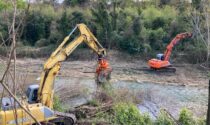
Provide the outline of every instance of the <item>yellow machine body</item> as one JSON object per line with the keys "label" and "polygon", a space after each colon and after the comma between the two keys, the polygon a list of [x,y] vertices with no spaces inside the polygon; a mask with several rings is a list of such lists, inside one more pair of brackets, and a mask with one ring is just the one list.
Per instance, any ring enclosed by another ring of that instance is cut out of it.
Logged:
{"label": "yellow machine body", "polygon": [[[10,110],[0,111],[0,125],[16,125],[16,122],[18,122],[18,125],[29,125],[34,123],[34,120],[24,111],[20,108],[17,108],[17,121],[16,119],[15,121],[16,117],[13,109],[12,111]],[[38,104],[31,104],[27,106],[27,108],[32,114],[39,122],[45,122],[57,118],[54,115],[53,111],[47,107],[44,106],[40,103],[36,103]],[[50,113],[48,114],[46,114],[46,112]],[[50,110],[48,111],[45,110]]]}

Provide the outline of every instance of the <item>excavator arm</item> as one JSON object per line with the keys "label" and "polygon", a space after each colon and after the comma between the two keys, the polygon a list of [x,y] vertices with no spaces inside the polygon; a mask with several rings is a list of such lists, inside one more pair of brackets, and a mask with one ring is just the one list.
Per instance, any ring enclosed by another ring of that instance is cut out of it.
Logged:
{"label": "excavator arm", "polygon": [[176,35],[176,36],[170,43],[167,47],[165,52],[164,55],[164,61],[169,61],[171,53],[173,48],[180,40],[190,37],[192,37],[192,33],[184,32],[186,33],[181,33]]}
{"label": "excavator arm", "polygon": [[[108,62],[103,58],[106,54],[106,52],[105,50],[95,37],[90,31],[85,24],[78,24],[72,31],[69,35],[65,37],[63,41],[59,46],[51,55],[44,65],[44,69],[41,75],[41,79],[39,88],[38,93],[38,102],[40,102],[46,106],[50,108],[52,108],[53,104],[53,95],[54,91],[53,90],[54,82],[55,78],[59,71],[61,66],[61,62],[65,60],[77,47],[79,45],[84,42],[85,43],[97,54],[100,59],[99,64],[97,68],[97,72],[98,74],[103,71],[106,70],[107,70],[111,71]],[[77,29],[79,29],[80,33],[80,35],[71,42],[69,43],[67,43],[70,38],[70,37],[74,32]],[[103,65],[106,64],[108,65]]]}

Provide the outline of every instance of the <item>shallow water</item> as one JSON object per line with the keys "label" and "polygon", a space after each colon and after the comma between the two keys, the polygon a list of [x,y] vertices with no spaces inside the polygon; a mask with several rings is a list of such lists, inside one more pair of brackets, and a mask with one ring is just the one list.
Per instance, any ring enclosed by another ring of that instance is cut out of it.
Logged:
{"label": "shallow water", "polygon": [[151,117],[155,119],[158,115],[161,108],[163,108],[167,110],[173,116],[177,118],[179,113],[180,109],[185,108],[185,107],[194,110],[195,114],[201,116],[205,114],[206,107],[207,109],[208,95],[208,90],[204,88],[192,87],[185,86],[165,85],[158,84],[152,83],[148,83],[142,82],[142,83],[123,81],[119,81],[113,85],[115,89],[116,88],[126,88],[132,91],[137,92],[139,91],[142,95],[140,97],[141,100],[144,100],[138,106],[143,113],[148,112]]}
{"label": "shallow water", "polygon": [[203,88],[192,87],[182,86],[168,85],[164,85],[152,83],[143,83],[145,82],[140,83],[123,81],[119,81],[113,85],[115,89],[116,88],[127,88],[134,91],[138,90],[146,93],[149,92],[153,92],[151,93],[149,94],[153,94],[154,91],[155,92],[154,96],[159,97],[164,97],[171,98],[183,103],[184,102],[191,102],[204,105],[205,104],[207,104],[208,95],[208,90]]}
{"label": "shallow water", "polygon": [[[207,107],[208,95],[208,90],[204,88],[192,87],[184,86],[166,85],[144,82],[140,83],[138,82],[122,81],[118,81],[114,83],[112,83],[113,88],[116,89],[127,89],[132,92],[137,93],[138,98],[142,101],[141,102],[138,106],[140,110],[143,114],[148,112],[150,116],[154,119],[158,116],[160,109],[164,108],[165,109],[172,115],[176,118],[177,118],[180,110],[181,109],[185,107],[189,108],[199,116],[203,116]],[[69,99],[65,101],[69,108],[70,107],[76,107],[83,104],[87,103],[88,101],[92,99],[92,95],[96,90],[96,86],[94,80],[85,78],[58,78],[60,79],[56,79],[56,86],[62,86],[69,87],[71,88],[75,86],[79,86],[85,90],[86,90],[84,93]]]}

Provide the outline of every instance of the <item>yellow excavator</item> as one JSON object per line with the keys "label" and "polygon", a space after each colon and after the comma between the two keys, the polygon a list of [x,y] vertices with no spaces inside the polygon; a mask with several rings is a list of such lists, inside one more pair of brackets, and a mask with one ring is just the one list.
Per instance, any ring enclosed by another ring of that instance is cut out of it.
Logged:
{"label": "yellow excavator", "polygon": [[[98,55],[98,65],[96,69],[97,76],[96,80],[100,83],[101,82],[105,82],[104,79],[108,81],[110,78],[111,68],[109,64],[105,58],[106,54],[105,50],[95,37],[90,31],[85,24],[78,24],[70,33],[69,35],[65,37],[63,41],[55,51],[51,55],[44,65],[43,71],[41,75],[41,80],[39,85],[30,85],[27,90],[26,95],[28,100],[21,100],[23,106],[28,109],[28,110],[36,119],[36,120],[42,124],[59,125],[71,125],[75,124],[76,120],[75,115],[71,114],[59,112],[53,110],[53,102],[54,86],[54,82],[55,78],[59,71],[61,66],[61,62],[66,60],[67,57],[75,50],[77,46],[84,42]],[[2,100],[2,104],[0,112],[0,125],[16,125],[17,122],[20,125],[36,125],[35,121],[15,102],[13,98],[5,97]],[[80,34],[72,42],[68,42],[70,36],[74,33],[76,29],[79,29]],[[16,114],[14,110],[15,105],[16,107]]]}

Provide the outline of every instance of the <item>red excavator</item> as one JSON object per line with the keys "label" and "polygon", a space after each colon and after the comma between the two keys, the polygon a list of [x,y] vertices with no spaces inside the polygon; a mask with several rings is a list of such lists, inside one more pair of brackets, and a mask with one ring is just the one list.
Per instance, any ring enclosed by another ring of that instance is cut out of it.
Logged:
{"label": "red excavator", "polygon": [[177,70],[174,68],[170,66],[172,66],[170,62],[169,61],[172,50],[175,45],[181,40],[185,38],[189,38],[192,37],[192,33],[184,32],[186,33],[181,33],[176,35],[176,36],[170,43],[167,47],[165,53],[163,54],[157,54],[157,59],[150,59],[148,62],[149,67],[155,70],[163,70],[175,72]]}

